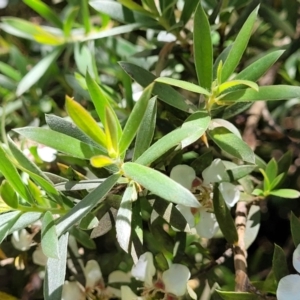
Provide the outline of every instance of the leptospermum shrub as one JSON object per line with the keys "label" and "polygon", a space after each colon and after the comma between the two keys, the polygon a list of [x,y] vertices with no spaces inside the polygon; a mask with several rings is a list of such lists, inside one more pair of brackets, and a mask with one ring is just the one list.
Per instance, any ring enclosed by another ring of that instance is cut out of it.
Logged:
{"label": "leptospermum shrub", "polygon": [[[51,114],[46,114],[46,125],[16,128],[6,136],[0,148],[0,169],[3,177],[1,188],[0,241],[10,240],[15,249],[30,254],[34,263],[45,267],[43,299],[191,299],[265,299],[277,295],[279,299],[298,299],[297,291],[289,290],[288,286],[298,287],[299,275],[289,275],[284,253],[280,246],[275,247],[272,269],[265,282],[250,280],[247,269],[247,249],[256,239],[260,225],[260,203],[274,196],[286,199],[300,197],[299,191],[285,188],[284,183],[291,161],[291,153],[287,152],[278,160],[272,159],[266,164],[242,138],[239,130],[228,119],[246,110],[256,101],[286,100],[300,97],[300,87],[288,85],[272,85],[260,86],[256,83],[283,54],[282,50],[267,52],[242,70],[240,64],[257,21],[259,5],[251,12],[248,8],[238,32],[219,55],[215,55],[215,29],[225,14],[222,5],[211,7],[208,1],[164,1],[144,0],[140,3],[128,0],[110,1],[95,0],[82,2],[81,6],[72,6],[71,1],[60,16],[41,0],[23,0],[52,26],[41,26],[22,19],[10,17],[2,18],[1,29],[10,34],[30,40],[47,53],[31,70],[17,72],[8,65],[1,65],[1,71],[14,82],[8,88],[15,88],[15,96],[30,99],[41,93],[45,85],[40,80],[62,54],[66,62],[72,54],[75,59],[75,74],[59,80],[70,91],[65,100],[65,108],[68,118]],[[125,102],[99,76],[97,62],[100,53],[95,45],[96,41],[122,34],[128,34],[138,29],[143,32],[139,38],[150,44],[136,55],[137,65],[129,41],[115,39],[118,55],[127,51],[132,54],[117,65],[105,65],[107,74],[117,67]],[[193,52],[189,58],[183,53],[182,61],[196,76],[197,82],[181,80],[177,71],[164,70],[168,56],[175,49]],[[93,239],[109,232],[113,232],[110,243],[116,244],[114,252],[89,259],[84,252],[96,248]],[[151,56],[150,35],[169,40],[161,46],[157,61],[153,60],[156,77],[150,70],[150,64],[144,68],[138,57]],[[292,214],[291,227],[295,245],[294,264],[298,270],[297,258],[300,241],[300,221]],[[220,259],[214,259],[209,252],[216,238],[223,240]],[[39,145],[23,151],[16,141],[16,134]],[[97,28],[90,15],[90,9],[95,10],[103,22]],[[232,272],[225,275],[221,265],[227,258],[232,265]],[[142,88],[138,99],[134,99],[132,87],[137,87],[136,82]],[[103,275],[97,260],[109,266],[109,273]],[[58,161],[59,173],[52,169],[45,171],[45,162],[53,166]],[[112,28],[111,20],[115,20],[119,24]],[[169,120],[166,127],[162,117]],[[83,105],[82,99],[90,101]]]}

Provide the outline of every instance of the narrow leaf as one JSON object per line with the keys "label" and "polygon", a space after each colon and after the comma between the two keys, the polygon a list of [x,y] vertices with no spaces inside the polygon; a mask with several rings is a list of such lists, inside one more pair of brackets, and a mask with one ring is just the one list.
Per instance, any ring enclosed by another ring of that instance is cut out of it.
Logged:
{"label": "narrow leaf", "polygon": [[58,236],[65,232],[91,211],[96,205],[100,203],[116,183],[120,175],[116,174],[109,177],[93,191],[85,197],[75,206],[71,209],[58,221],[57,227],[57,232]]}
{"label": "narrow leaf", "polygon": [[52,216],[51,212],[47,211],[44,215],[42,220],[41,237],[41,242],[42,250],[45,255],[50,258],[59,259],[58,237],[56,232],[54,220],[53,216]]}
{"label": "narrow leaf", "polygon": [[156,97],[152,97],[148,102],[148,104],[143,118],[137,133],[134,150],[133,157],[133,161],[137,160],[137,158],[141,156],[150,146],[153,138],[156,124],[157,104]]}
{"label": "narrow leaf", "polygon": [[208,19],[200,1],[195,12],[194,21],[193,37],[194,39],[194,54],[195,64],[199,85],[205,89],[209,90],[211,89],[213,72],[213,53],[211,37],[210,27]]}
{"label": "narrow leaf", "polygon": [[300,243],[300,221],[298,217],[292,212],[291,213],[290,224],[291,228],[292,240],[293,238],[294,246],[297,247]]}
{"label": "narrow leaf", "polygon": [[119,155],[118,133],[118,131],[117,126],[115,122],[113,113],[111,108],[106,106],[105,110],[106,114],[105,115],[105,123],[104,123],[106,139],[106,145],[109,156],[113,158],[117,158]]}
{"label": "narrow leaf", "polygon": [[237,136],[224,127],[217,127],[212,130],[208,131],[209,135],[216,144],[224,151],[235,157],[239,158],[247,162],[254,163],[255,163],[255,157],[253,152],[249,146],[242,140]]}
{"label": "narrow leaf", "polygon": [[219,190],[218,184],[214,184],[213,195],[213,202],[215,215],[220,228],[226,240],[231,244],[235,244],[238,240],[238,236],[236,228],[232,217],[230,211],[227,206],[222,195]]}
{"label": "narrow leaf", "polygon": [[66,96],[66,101],[65,103],[67,112],[73,121],[81,130],[95,141],[101,145],[101,146],[106,147],[106,138],[105,134],[94,119],[91,116],[79,103],[70,98],[71,97]]}
{"label": "narrow leaf", "polygon": [[59,259],[51,258],[48,259],[47,262],[45,277],[44,282],[44,300],[56,300],[62,298],[62,290],[65,279],[66,268],[68,248],[67,249],[68,243],[68,233],[66,233],[60,237],[58,243],[58,247]]}
{"label": "narrow leaf", "polygon": [[259,90],[258,85],[254,82],[246,80],[231,80],[233,81],[228,81],[220,85],[218,89],[219,93],[221,93],[230,88],[240,85],[246,85],[253,89],[253,90],[257,91]]}
{"label": "narrow leaf", "polygon": [[12,208],[17,209],[18,207],[18,197],[14,190],[10,184],[7,180],[3,180],[1,184],[0,192],[1,198],[6,204]]}
{"label": "narrow leaf", "polygon": [[143,118],[148,105],[148,102],[151,96],[152,91],[153,87],[153,84],[152,84],[146,88],[140,98],[135,105],[126,123],[120,142],[120,152],[121,154],[128,149],[138,130]]}
{"label": "narrow leaf", "polygon": [[163,83],[181,88],[189,91],[197,93],[202,94],[209,96],[210,94],[207,90],[195,84],[181,80],[176,79],[172,78],[164,77],[160,77],[154,80],[157,82]]}
{"label": "narrow leaf", "polygon": [[127,162],[123,165],[123,169],[125,176],[135,181],[155,194],[167,200],[175,203],[184,205],[190,207],[199,207],[199,203],[193,194],[188,190],[182,186],[165,175],[151,168],[147,167],[134,163]]}
{"label": "narrow leaf", "polygon": [[105,153],[98,148],[93,147],[74,138],[68,136],[64,134],[57,132],[45,128],[27,127],[23,127],[25,128],[14,129],[14,131],[24,136],[29,139],[33,140],[39,143],[46,145],[64,153],[69,154],[69,155],[83,159],[88,159],[96,155],[104,155]]}
{"label": "narrow leaf", "polygon": [[99,155],[91,158],[90,161],[91,165],[96,168],[101,168],[109,165],[114,164],[114,161],[109,157],[103,155]]}
{"label": "narrow leaf", "polygon": [[287,267],[286,257],[284,252],[282,248],[275,244],[274,253],[273,255],[272,268],[273,271],[277,282],[279,282],[281,278],[288,275],[289,274],[288,265]]}
{"label": "narrow leaf", "polygon": [[116,225],[117,239],[120,246],[124,251],[128,253],[130,244],[131,231],[132,211],[132,202],[134,197],[134,193],[136,196],[136,192],[135,188],[134,183],[130,183],[127,187],[123,195],[119,210],[118,211],[116,219]]}
{"label": "narrow leaf", "polygon": [[50,67],[56,60],[60,54],[62,50],[62,47],[58,47],[53,50],[53,51],[38,62],[22,79],[19,83],[16,91],[16,95],[19,97],[20,96],[31,88],[46,72]]}
{"label": "narrow leaf", "polygon": [[257,17],[258,7],[250,14],[250,15],[240,31],[239,32],[235,40],[226,60],[225,61],[223,66],[222,77],[222,82],[225,82],[231,75],[234,71],[236,67],[237,67],[244,52],[246,48],[251,35],[252,29],[254,25],[255,21]]}
{"label": "narrow leaf", "polygon": [[300,192],[296,190],[290,189],[280,189],[278,190],[274,190],[269,193],[271,195],[279,197],[286,198],[296,199],[300,197]]}
{"label": "narrow leaf", "polygon": [[253,243],[257,236],[260,226],[261,213],[260,212],[260,207],[256,205],[252,205],[248,213],[246,225],[245,234],[245,249],[248,249],[252,243]]}

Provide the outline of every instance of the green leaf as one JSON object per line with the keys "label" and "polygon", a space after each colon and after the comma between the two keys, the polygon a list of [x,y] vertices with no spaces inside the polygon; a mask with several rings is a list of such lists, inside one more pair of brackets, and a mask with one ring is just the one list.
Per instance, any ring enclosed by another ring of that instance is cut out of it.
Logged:
{"label": "green leaf", "polygon": [[133,156],[133,161],[137,160],[150,146],[153,138],[156,125],[157,104],[156,97],[152,97],[148,102],[148,104],[143,118],[140,125],[137,133],[136,138]]}
{"label": "green leaf", "polygon": [[106,147],[106,138],[105,134],[98,124],[97,123],[87,111],[77,102],[70,98],[71,97],[66,96],[66,100],[65,104],[67,112],[71,118],[74,123],[87,135],[96,142],[100,144],[102,147]]}
{"label": "green leaf", "polygon": [[131,182],[127,187],[123,195],[119,210],[118,211],[116,219],[116,225],[117,239],[120,246],[124,251],[128,253],[130,246],[131,229],[132,213],[132,202],[135,200],[137,193],[136,189],[133,182]]}
{"label": "green leaf", "polygon": [[236,67],[237,67],[244,52],[246,48],[251,35],[252,29],[256,19],[258,10],[258,6],[250,15],[239,32],[227,57],[227,58],[224,63],[222,73],[222,82],[225,82],[231,75],[234,71]]}
{"label": "green leaf", "polygon": [[46,145],[64,153],[69,154],[69,155],[83,159],[88,159],[94,156],[99,155],[105,155],[105,153],[99,149],[73,138],[61,133],[50,130],[45,128],[29,127],[23,127],[25,128],[14,129],[14,131],[24,136],[29,139],[33,140],[39,143]]}
{"label": "green leaf", "polygon": [[144,152],[135,162],[144,165],[149,165],[154,161],[160,157],[169,150],[174,147],[181,143],[182,140],[186,139],[190,136],[194,136],[194,132],[198,130],[200,128],[190,126],[187,126],[180,128],[173,131],[167,134],[163,137],[160,139]]}
{"label": "green leaf", "polygon": [[270,190],[273,190],[278,187],[281,182],[283,181],[283,178],[287,175],[283,173],[282,173],[280,174],[272,181],[270,186]]}
{"label": "green leaf", "polygon": [[164,77],[160,77],[156,79],[155,78],[155,82],[163,83],[166,84],[178,87],[189,91],[197,93],[202,94],[209,96],[210,94],[207,90],[195,84],[181,80],[176,79],[172,78]]}
{"label": "green leaf", "polygon": [[35,11],[42,17],[49,22],[53,24],[57,27],[61,29],[63,28],[63,25],[56,12],[55,12],[47,5],[41,1],[39,0],[23,0],[23,2],[33,9]]}
{"label": "green leaf", "polygon": [[265,171],[266,175],[270,182],[271,183],[273,182],[276,177],[278,173],[278,168],[277,163],[274,158],[272,158],[267,165]]}
{"label": "green leaf", "polygon": [[105,112],[106,112],[105,117],[105,121],[104,125],[106,137],[106,145],[109,156],[113,158],[117,158],[120,154],[119,150],[118,137],[118,130],[117,126],[115,122],[113,110],[109,107],[106,107]]}
{"label": "green leaf", "polygon": [[131,11],[138,12],[151,17],[153,15],[148,11],[143,8],[143,7],[132,0],[119,0],[118,2],[122,4],[124,6],[131,10]]}
{"label": "green leaf", "polygon": [[261,215],[260,208],[258,205],[251,205],[250,209],[248,213],[246,225],[245,234],[245,249],[248,249],[250,246],[255,240],[257,236],[260,226]]}
{"label": "green leaf", "polygon": [[222,117],[224,119],[228,119],[241,113],[242,112],[243,112],[249,108],[250,108],[253,103],[251,102],[237,102],[233,104],[226,107],[225,108],[223,112]]}
{"label": "green leaf", "polygon": [[224,291],[218,290],[216,289],[217,294],[223,299],[226,300],[258,300],[258,296],[256,294],[244,292],[240,292]]}
{"label": "green leaf", "polygon": [[290,222],[292,238],[295,246],[296,248],[300,243],[300,221],[298,217],[297,218],[293,212],[291,212]]}
{"label": "green leaf", "polygon": [[91,158],[90,161],[91,165],[96,168],[100,168],[108,166],[114,164],[115,161],[113,160],[109,157],[103,155],[99,155]]}
{"label": "green leaf", "polygon": [[244,177],[252,172],[256,167],[255,165],[240,165],[242,166],[238,166],[231,168],[227,169],[226,172],[228,175],[228,177],[222,177],[222,181],[226,181],[230,182],[238,180]]}
{"label": "green leaf", "polygon": [[16,211],[12,211],[14,212],[10,212],[2,214],[1,215],[1,220],[2,218],[0,225],[0,245],[9,233],[10,228],[13,227],[14,224],[18,219],[20,215],[20,212]]}
{"label": "green leaf", "polygon": [[41,244],[42,250],[45,255],[50,258],[59,259],[58,237],[56,231],[54,220],[53,216],[52,216],[51,212],[47,211],[44,215],[42,220],[41,235]]}
{"label": "green leaf", "polygon": [[296,86],[280,85],[274,86],[261,86],[258,92],[250,88],[238,90],[227,94],[223,97],[221,101],[225,102],[230,101],[257,101],[276,100],[280,100],[291,99],[300,97],[300,87]]}
{"label": "green leaf", "polygon": [[242,140],[234,134],[227,129],[223,127],[217,127],[212,130],[208,131],[209,136],[210,136],[215,143],[224,151],[235,157],[239,158],[246,162],[255,163],[255,157],[253,152],[249,146]]}
{"label": "green leaf", "polygon": [[173,227],[181,231],[190,232],[190,228],[189,225],[184,217],[180,212],[173,204],[168,202],[161,198],[159,198],[154,201],[153,208],[157,213],[160,216]]}
{"label": "green leaf", "polygon": [[19,97],[31,88],[46,72],[50,67],[53,63],[54,64],[58,57],[62,51],[62,47],[57,47],[50,53],[39,61],[22,79],[19,83],[16,91],[16,95]]}
{"label": "green leaf", "polygon": [[29,203],[30,203],[34,202],[25,184],[22,180],[21,177],[12,163],[10,159],[6,153],[3,149],[1,145],[0,146],[0,171],[2,174],[10,184],[13,189],[25,200]]}
{"label": "green leaf", "polygon": [[107,106],[111,108],[112,115],[113,113],[115,123],[118,129],[118,136],[121,137],[122,133],[122,129],[120,123],[116,114],[102,89],[97,83],[91,76],[88,71],[86,74],[86,82],[90,96],[95,107],[97,113],[103,125],[105,122],[106,114],[105,110]]}
{"label": "green leaf", "polygon": [[6,204],[12,208],[17,209],[18,207],[19,202],[18,201],[18,197],[15,191],[7,180],[3,180],[1,184],[0,190],[0,194],[2,199]]}
{"label": "green leaf", "polygon": [[120,154],[121,154],[126,151],[129,147],[137,132],[140,126],[147,108],[149,100],[150,99],[153,87],[153,84],[152,84],[146,88],[140,98],[135,105],[126,123],[125,127],[123,131],[123,134],[120,140]]}
{"label": "green leaf", "polygon": [[52,258],[48,258],[47,263],[45,276],[44,283],[44,300],[56,300],[62,298],[62,293],[63,285],[65,281],[66,267],[67,262],[68,244],[68,233],[66,233],[60,237],[58,243],[58,249],[59,259]]}
{"label": "green leaf", "polygon": [[94,141],[84,133],[76,126],[71,122],[67,121],[67,120],[54,115],[47,115],[46,113],[45,117],[47,125],[48,123],[49,128],[53,130],[54,131],[59,132],[68,136],[76,139],[81,141],[94,147],[100,148],[103,152],[103,153],[107,151],[104,148]]}
{"label": "green leaf", "polygon": [[226,240],[231,244],[235,244],[238,240],[238,236],[234,221],[221,193],[219,189],[217,182],[214,186],[213,193],[213,200],[214,212],[216,216],[217,221],[222,232]]}
{"label": "green leaf", "polygon": [[77,16],[79,11],[79,7],[77,6],[71,6],[66,9],[65,18],[63,25],[63,30],[66,37],[69,37],[71,32],[71,30],[74,24],[74,22]]}
{"label": "green leaf", "polygon": [[[71,231],[70,234],[75,237],[78,242],[87,249],[91,249],[92,250],[96,249],[96,245],[94,241],[90,238],[89,234],[84,231],[81,230],[76,227],[73,226]],[[98,225],[98,222],[97,223]]]}
{"label": "green leaf", "polygon": [[258,85],[254,82],[246,80],[231,80],[233,81],[228,81],[221,84],[218,88],[218,92],[221,93],[225,91],[230,88],[240,85],[246,85],[253,89],[253,90],[257,91],[259,90]]}
{"label": "green leaf", "polygon": [[185,1],[184,4],[184,6],[181,12],[180,18],[179,22],[182,22],[183,26],[184,25],[190,20],[191,16],[195,10],[196,7],[198,3],[196,2],[198,1]]}
{"label": "green leaf", "polygon": [[27,212],[21,214],[14,223],[13,226],[10,226],[8,234],[10,234],[14,232],[24,228],[32,224],[40,219],[42,215],[42,213],[38,212]]}
{"label": "green leaf", "polygon": [[199,207],[199,203],[193,194],[188,190],[182,186],[165,175],[151,168],[140,165],[136,163],[132,163],[128,162],[123,165],[123,169],[125,176],[135,181],[141,185],[155,194],[167,200],[175,203],[184,205],[190,207]]}
{"label": "green leaf", "polygon": [[70,228],[81,219],[85,216],[98,204],[102,202],[107,194],[112,188],[116,183],[120,175],[116,174],[109,177],[101,184],[94,190],[85,197],[76,205],[71,209],[62,217],[59,220],[57,224],[57,232],[59,236]]}
{"label": "green leaf", "polygon": [[[159,99],[168,104],[181,110],[186,112],[190,111],[190,107],[186,104],[183,96],[171,87],[167,85],[160,83],[155,83],[153,90],[153,94],[158,96]],[[142,87],[146,87],[150,84],[157,78],[153,74],[146,70],[140,67],[130,63],[126,62],[119,62],[120,65],[127,74],[133,79],[137,81]]]}
{"label": "green leaf", "polygon": [[290,189],[281,189],[277,190],[274,190],[269,192],[269,194],[275,196],[284,198],[288,198],[295,199],[300,197],[300,192],[296,190]]}
{"label": "green leaf", "polygon": [[118,21],[122,23],[127,23],[131,24],[137,22],[146,25],[150,24],[149,25],[154,23],[154,21],[151,17],[147,16],[143,13],[136,11],[131,10],[125,7],[119,3],[113,1],[97,0],[92,0],[94,1],[89,1],[89,4],[96,10],[102,13],[104,13],[111,17],[113,19]]}
{"label": "green leaf", "polygon": [[286,257],[284,252],[282,248],[275,244],[274,252],[273,256],[272,265],[272,269],[273,271],[277,282],[279,282],[281,278],[285,277],[285,276],[289,275],[289,272],[286,260]]}
{"label": "green leaf", "polygon": [[200,1],[195,12],[194,21],[193,37],[194,41],[194,54],[195,64],[199,85],[205,89],[210,90],[212,85],[213,61],[213,53],[211,37],[210,27],[208,19],[203,9]]}
{"label": "green leaf", "polygon": [[23,78],[22,77],[19,71],[15,70],[14,68],[9,65],[5,63],[0,61],[0,73],[1,73],[14,80],[15,81],[19,81]]}
{"label": "green leaf", "polygon": [[257,81],[278,59],[283,53],[285,51],[281,50],[277,50],[267,54],[257,60],[248,66],[239,73],[234,77],[234,80],[244,80]]}

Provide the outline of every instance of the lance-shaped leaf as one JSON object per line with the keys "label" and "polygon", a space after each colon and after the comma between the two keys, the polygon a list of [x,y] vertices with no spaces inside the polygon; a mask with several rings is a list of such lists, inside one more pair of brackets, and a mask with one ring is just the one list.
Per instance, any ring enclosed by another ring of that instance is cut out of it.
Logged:
{"label": "lance-shaped leaf", "polygon": [[111,108],[111,112],[113,115],[114,122],[115,122],[118,129],[118,133],[119,137],[121,137],[122,131],[120,123],[116,114],[112,108],[112,107],[104,92],[94,79],[93,79],[89,73],[88,71],[86,74],[86,82],[90,96],[95,107],[97,113],[103,125],[105,122],[106,114],[105,109],[107,106]]}
{"label": "lance-shaped leaf", "polygon": [[197,127],[190,126],[187,126],[180,128],[173,131],[167,134],[163,137],[160,139],[144,152],[136,161],[138,163],[144,165],[149,165],[154,161],[160,157],[169,150],[174,147],[181,143],[183,140],[188,138],[191,136],[195,137],[194,136],[195,132],[196,131],[200,129]]}
{"label": "lance-shaped leaf", "polygon": [[106,137],[104,132],[103,131],[89,113],[77,102],[70,98],[71,97],[66,96],[66,101],[65,103],[66,109],[69,115],[73,121],[81,130],[95,141],[101,145],[101,146],[106,147]]}
{"label": "lance-shaped leaf", "polygon": [[9,233],[10,228],[13,227],[14,223],[17,221],[21,214],[19,211],[13,211],[7,213],[1,214],[0,231],[0,243],[4,242],[3,241]]}
{"label": "lance-shaped leaf", "polygon": [[113,160],[109,157],[103,155],[99,155],[91,158],[90,161],[91,165],[96,168],[100,168],[114,164],[114,160]]}
{"label": "lance-shaped leaf", "polygon": [[297,218],[293,212],[291,212],[290,224],[292,237],[295,247],[297,247],[300,243],[300,221],[298,217]]}
{"label": "lance-shaped leaf", "polygon": [[275,244],[274,252],[273,256],[272,265],[272,269],[273,271],[277,282],[279,282],[281,278],[288,275],[289,273],[289,272],[286,260],[286,256],[282,248],[279,246]]}
{"label": "lance-shaped leaf", "polygon": [[254,293],[242,292],[237,292],[218,290],[216,289],[217,294],[224,300],[257,300],[257,295],[253,294]]}
{"label": "lance-shaped leaf", "polygon": [[246,48],[251,35],[252,29],[254,25],[257,15],[258,10],[258,6],[250,15],[247,20],[238,34],[228,55],[227,58],[224,63],[222,73],[222,82],[225,82],[231,75],[234,71],[236,67],[237,67],[244,52]]}
{"label": "lance-shaped leaf", "polygon": [[78,204],[71,209],[58,221],[57,227],[57,232],[58,236],[65,232],[81,219],[89,213],[94,207],[96,205],[102,201],[107,194],[112,188],[116,183],[120,175],[116,174],[109,177],[94,190],[80,201]]}
{"label": "lance-shaped leaf", "polygon": [[300,197],[300,192],[296,190],[290,189],[281,189],[277,190],[274,190],[269,192],[268,194],[273,195],[278,197],[287,198],[296,199]]}
{"label": "lance-shaped leaf", "polygon": [[10,159],[6,153],[3,149],[1,145],[0,146],[0,171],[16,192],[25,200],[29,203],[30,203],[34,202],[25,184],[22,180],[21,177],[16,169],[12,163]]}
{"label": "lance-shaped leaf", "polygon": [[[166,103],[183,111],[190,111],[190,107],[186,104],[183,96],[170,86],[160,83],[155,83],[153,90],[153,94],[158,96],[158,98]],[[150,72],[140,67],[130,63],[126,62],[119,62],[120,65],[126,73],[138,83],[142,86],[146,87],[150,84],[157,78]]]}
{"label": "lance-shaped leaf", "polygon": [[[259,90],[258,85],[254,82],[247,80],[231,80],[233,81],[228,81],[221,84],[218,88],[218,92],[221,93],[230,88],[240,85],[244,85],[248,86],[254,90],[257,91]],[[221,96],[220,98],[222,98]]]}
{"label": "lance-shaped leaf", "polygon": [[154,135],[155,128],[156,124],[157,104],[156,97],[152,97],[148,102],[148,103],[144,116],[142,120],[136,136],[134,151],[133,156],[133,161],[134,161],[139,157],[149,148]]}
{"label": "lance-shaped leaf", "polygon": [[221,193],[219,189],[217,182],[214,186],[213,193],[213,202],[215,215],[220,228],[226,240],[231,244],[235,244],[238,240],[238,236],[234,221]]}
{"label": "lance-shaped leaf", "polygon": [[115,158],[119,156],[118,132],[117,126],[115,122],[113,113],[111,108],[110,107],[106,107],[105,112],[106,112],[105,123],[104,123],[106,138],[106,145],[108,153],[110,157]]}
{"label": "lance-shaped leaf", "polygon": [[153,84],[150,84],[144,91],[140,98],[135,105],[126,123],[125,127],[123,131],[123,134],[120,140],[120,153],[122,153],[127,150],[135,136],[138,130],[144,116],[145,112],[147,108],[148,102],[151,96],[152,91],[153,87]]}
{"label": "lance-shaped leaf", "polygon": [[32,224],[40,219],[42,215],[42,213],[38,212],[25,212],[27,213],[22,213],[18,218],[13,224],[9,229],[8,234],[10,234],[15,231],[17,231],[26,227]]}
{"label": "lance-shaped leaf", "polygon": [[63,286],[65,279],[66,268],[68,248],[68,233],[66,233],[59,238],[58,247],[58,251],[59,257],[58,259],[54,258],[49,258],[47,262],[45,277],[44,282],[44,299],[47,300],[61,299]]}
{"label": "lance-shaped leaf", "polygon": [[164,83],[170,85],[178,87],[189,91],[197,93],[202,94],[209,96],[210,94],[207,90],[195,84],[181,80],[176,79],[172,78],[162,77],[160,77],[155,80],[155,82],[157,82]]}
{"label": "lance-shaped leaf", "polygon": [[251,149],[244,141],[224,127],[217,127],[212,130],[208,131],[209,135],[216,144],[224,151],[233,156],[241,159],[246,162],[255,163],[255,157],[253,152]]}
{"label": "lance-shaped leaf", "polygon": [[194,27],[193,31],[194,45],[194,54],[195,64],[199,85],[206,89],[211,90],[213,71],[213,53],[211,37],[209,21],[203,8],[200,1],[197,7],[194,18]]}
{"label": "lance-shaped leaf", "polygon": [[260,226],[261,213],[260,212],[260,207],[256,205],[252,205],[248,213],[245,231],[245,249],[248,249],[252,243],[253,243],[257,236]]}
{"label": "lance-shaped leaf", "polygon": [[132,183],[128,185],[123,195],[119,210],[118,211],[116,219],[116,225],[117,239],[120,246],[124,251],[128,253],[130,244],[131,231],[132,211],[132,203],[135,199],[137,194],[133,181]]}
{"label": "lance-shaped leaf", "polygon": [[248,66],[239,73],[234,77],[234,80],[244,80],[257,81],[278,59],[283,53],[285,51],[281,50],[276,50],[278,51],[273,51],[260,58]]}
{"label": "lance-shaped leaf", "polygon": [[136,163],[132,163],[128,162],[123,165],[123,171],[126,177],[135,181],[153,193],[167,200],[175,203],[184,205],[190,207],[199,207],[199,203],[193,194],[188,190],[181,185],[171,179],[165,175],[151,168],[140,165]]}
{"label": "lance-shaped leaf", "polygon": [[57,46],[54,50],[38,62],[22,79],[19,83],[16,92],[17,96],[20,96],[31,88],[46,72],[50,67],[56,60],[60,54],[62,50],[62,48]]}
{"label": "lance-shaped leaf", "polygon": [[41,237],[41,244],[43,253],[48,257],[54,258],[57,259],[59,258],[58,245],[58,237],[56,231],[54,220],[53,216],[52,216],[51,212],[47,211],[44,215],[42,220]]}
{"label": "lance-shaped leaf", "polygon": [[0,191],[0,195],[3,201],[10,207],[16,209],[18,208],[18,197],[15,191],[7,180],[3,180],[1,184]]}
{"label": "lance-shaped leaf", "polygon": [[14,129],[14,131],[24,136],[29,139],[53,148],[69,155],[83,159],[88,159],[96,155],[104,155],[105,153],[99,149],[73,138],[61,133],[50,130],[45,128],[29,127],[23,127],[25,128]]}
{"label": "lance-shaped leaf", "polygon": [[64,11],[66,11],[65,13],[63,26],[63,30],[66,37],[69,37],[75,20],[77,16],[79,11],[79,7],[77,6],[71,6]]}
{"label": "lance-shaped leaf", "polygon": [[298,98],[300,97],[300,87],[296,86],[280,85],[272,86],[261,86],[258,91],[256,91],[250,88],[238,90],[227,94],[223,97],[221,101],[225,102],[229,101],[230,102],[240,102],[244,101],[248,102],[253,101],[279,100],[283,100],[287,99]]}
{"label": "lance-shaped leaf", "polygon": [[24,0],[22,1],[26,4],[38,13],[38,14],[49,22],[52,23],[59,28],[62,29],[63,27],[62,21],[59,18],[56,12],[55,12],[46,4],[39,0]]}

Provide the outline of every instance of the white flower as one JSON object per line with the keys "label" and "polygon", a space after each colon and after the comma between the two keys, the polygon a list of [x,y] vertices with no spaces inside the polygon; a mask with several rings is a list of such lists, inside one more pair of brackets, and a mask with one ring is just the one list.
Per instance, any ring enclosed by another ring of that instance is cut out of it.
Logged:
{"label": "white flower", "polygon": [[[95,296],[99,299],[103,300],[107,300],[121,297],[121,291],[115,288],[105,285],[100,267],[96,260],[89,260],[86,265],[84,269],[85,281],[85,288],[81,286],[78,282],[70,282],[66,281],[64,285],[63,292],[63,300],[77,300],[86,299],[86,297],[90,299],[96,299]],[[108,275],[108,284],[118,282],[123,283],[130,282],[130,276],[122,271],[115,271]]]}
{"label": "white flower", "polygon": [[54,149],[46,146],[39,145],[37,148],[37,153],[38,155],[43,161],[47,162],[51,162],[55,160],[56,158],[57,150]]}
{"label": "white flower", "polygon": [[195,228],[199,235],[206,238],[212,238],[217,231],[219,227],[213,212],[212,196],[213,198],[212,184],[219,182],[219,190],[223,197],[228,207],[233,207],[239,199],[240,193],[236,186],[228,182],[222,182],[223,178],[225,178],[226,172],[225,166],[220,159],[215,159],[209,167],[208,167],[202,172],[203,182],[198,178],[196,176],[195,170],[189,166],[185,165],[176,165],[171,171],[170,177],[177,182],[186,188],[194,192],[199,200],[201,207],[199,208],[190,208],[183,205],[177,205],[176,207],[186,219],[191,228]]}
{"label": "white flower", "polygon": [[48,258],[47,257],[43,252],[41,246],[40,248],[40,244],[35,250],[32,255],[33,262],[38,265],[42,266],[46,266]]}
{"label": "white flower", "polygon": [[12,235],[11,241],[13,246],[18,250],[22,251],[26,251],[31,247],[32,241],[32,235],[28,233],[26,229],[22,229],[22,230],[13,232]]}
{"label": "white flower", "polygon": [[[190,291],[187,286],[188,281],[190,277],[190,273],[189,269],[185,266],[180,264],[172,264],[169,269],[165,271],[160,275],[158,275],[156,280],[153,280],[156,270],[153,263],[153,256],[151,252],[147,252],[141,255],[136,265],[134,265],[131,272],[133,277],[137,278],[136,279],[144,282],[144,289],[141,297],[136,296],[129,287],[122,287],[121,291],[122,295],[122,300],[126,300],[133,299],[141,300],[152,299],[157,293],[161,293],[164,295],[164,299],[177,299],[182,296],[188,291]],[[190,296],[195,299],[195,294],[192,290]]]}
{"label": "white flower", "polygon": [[[288,275],[282,278],[279,282],[276,294],[278,300],[299,300],[300,275],[296,274],[292,274],[294,275]],[[300,243],[295,250],[293,254],[293,265],[297,272],[300,273]]]}

